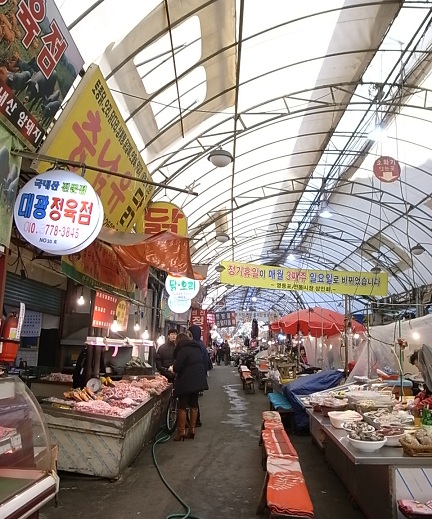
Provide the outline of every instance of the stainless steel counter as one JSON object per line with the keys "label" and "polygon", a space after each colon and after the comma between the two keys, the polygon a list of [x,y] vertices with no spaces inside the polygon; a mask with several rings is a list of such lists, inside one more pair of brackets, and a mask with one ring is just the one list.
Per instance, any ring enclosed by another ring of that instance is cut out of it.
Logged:
{"label": "stainless steel counter", "polygon": [[[319,428],[330,438],[335,442],[339,443],[340,448],[354,464],[381,465],[414,466],[419,465],[418,458],[410,456],[404,453],[402,447],[389,447],[385,446],[377,451],[370,453],[356,449],[347,439],[347,432],[342,429],[337,429],[332,426],[329,418],[322,415],[322,413],[316,413],[309,409],[307,411],[311,419],[315,420],[319,424]],[[425,467],[432,467],[432,456],[430,457],[422,457],[421,465]]]}
{"label": "stainless steel counter", "polygon": [[352,499],[363,511],[369,519],[404,519],[397,507],[397,499],[415,499],[423,502],[432,495],[432,457],[413,457],[406,455],[400,447],[383,447],[374,453],[369,453],[358,450],[349,443],[346,431],[334,428],[331,424],[329,418],[307,409],[310,419],[310,430],[317,443],[323,448],[328,464],[337,474],[348,490]]}
{"label": "stainless steel counter", "polygon": [[50,404],[42,404],[42,408],[53,442],[59,446],[58,466],[59,470],[113,479],[119,478],[123,472],[137,456],[145,444],[150,442],[165,422],[166,413],[171,395],[171,386],[160,395],[156,395],[135,410],[125,418],[98,415],[59,408]]}

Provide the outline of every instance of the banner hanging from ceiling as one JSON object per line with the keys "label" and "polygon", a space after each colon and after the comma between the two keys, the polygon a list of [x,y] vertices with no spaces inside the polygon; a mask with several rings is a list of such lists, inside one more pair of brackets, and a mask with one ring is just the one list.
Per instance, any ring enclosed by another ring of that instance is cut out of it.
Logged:
{"label": "banner hanging from ceiling", "polygon": [[216,326],[221,328],[232,327],[236,326],[236,313],[233,311],[223,311],[221,312],[215,312],[214,314],[215,318],[215,322]]}
{"label": "banner hanging from ceiling", "polygon": [[377,274],[366,272],[337,271],[302,269],[294,269],[275,266],[260,265],[225,261],[221,264],[226,268],[220,275],[220,282],[228,284],[278,290],[285,290],[319,292],[330,294],[385,296],[388,291],[388,273]]}
{"label": "banner hanging from ceiling", "polygon": [[34,151],[39,147],[45,134],[73,83],[83,66],[84,62],[62,18],[54,0],[45,0],[13,1],[1,0],[0,5],[0,21],[1,28],[0,51],[4,75],[0,84],[0,121],[27,146]]}
{"label": "banner hanging from ceiling", "polygon": [[[143,221],[144,211],[154,192],[154,187],[140,182],[134,181],[132,177],[137,177],[151,182],[151,176],[137,148],[98,66],[91,65],[41,148],[41,154],[83,163],[116,173],[121,173],[132,178],[121,178],[94,171],[77,169],[93,187],[101,200],[105,213],[103,226],[126,232],[131,230],[135,223]],[[46,171],[48,165],[43,162],[37,165],[38,172]]]}

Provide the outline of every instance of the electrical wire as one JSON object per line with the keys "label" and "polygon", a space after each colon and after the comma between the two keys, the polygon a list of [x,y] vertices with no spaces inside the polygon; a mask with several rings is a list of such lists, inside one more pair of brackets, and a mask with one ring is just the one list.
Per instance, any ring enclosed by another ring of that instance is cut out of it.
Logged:
{"label": "electrical wire", "polygon": [[156,436],[152,448],[152,456],[155,467],[162,481],[167,488],[170,492],[176,499],[186,510],[184,513],[180,512],[175,513],[167,515],[165,519],[203,519],[196,515],[192,515],[191,510],[189,506],[174,490],[167,481],[162,473],[157,461],[156,456],[156,447],[160,444],[165,443],[170,440],[170,435],[163,430],[161,430]]}

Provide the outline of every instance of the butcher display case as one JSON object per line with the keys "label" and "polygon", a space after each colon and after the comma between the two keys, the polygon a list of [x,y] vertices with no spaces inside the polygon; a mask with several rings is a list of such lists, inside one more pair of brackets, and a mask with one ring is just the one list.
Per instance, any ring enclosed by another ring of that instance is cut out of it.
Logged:
{"label": "butcher display case", "polygon": [[38,510],[46,503],[55,496],[58,491],[59,482],[55,468],[55,450],[51,445],[47,426],[44,420],[42,411],[37,401],[22,380],[17,377],[0,378],[0,515],[2,519],[33,518],[37,517]]}
{"label": "butcher display case", "polygon": [[77,411],[66,405],[42,400],[41,405],[49,430],[51,437],[58,448],[58,470],[62,471],[106,478],[112,480],[118,479],[124,471],[138,455],[144,446],[152,441],[165,421],[172,390],[170,385],[160,395],[155,395],[146,402],[131,411],[124,417]]}

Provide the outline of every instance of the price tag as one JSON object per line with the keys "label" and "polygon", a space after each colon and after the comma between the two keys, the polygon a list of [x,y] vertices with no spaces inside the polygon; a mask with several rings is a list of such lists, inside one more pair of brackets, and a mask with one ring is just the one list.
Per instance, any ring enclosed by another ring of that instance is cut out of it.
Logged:
{"label": "price tag", "polygon": [[20,450],[22,447],[21,437],[20,434],[14,434],[10,439],[10,443],[13,450]]}

